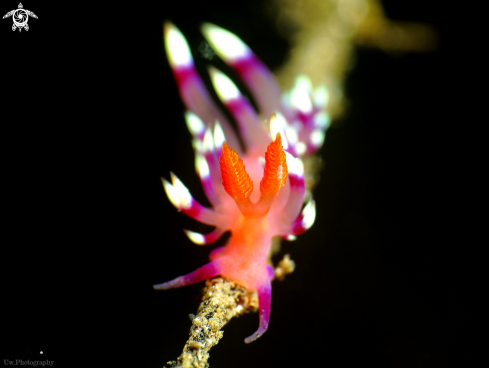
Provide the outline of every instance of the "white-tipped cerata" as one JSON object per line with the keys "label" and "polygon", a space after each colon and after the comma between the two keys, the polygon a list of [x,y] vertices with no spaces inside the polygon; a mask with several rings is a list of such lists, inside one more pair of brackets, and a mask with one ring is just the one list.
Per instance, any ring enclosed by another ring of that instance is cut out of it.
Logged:
{"label": "white-tipped cerata", "polygon": [[195,160],[196,171],[201,179],[204,180],[210,177],[210,173],[209,167],[207,161],[202,155],[198,154],[197,153]]}
{"label": "white-tipped cerata", "polygon": [[313,108],[311,99],[309,94],[310,94],[312,88],[311,83],[308,77],[304,76],[299,76],[296,80],[295,86],[293,88],[291,92],[290,101],[291,105],[295,108],[299,110],[304,113],[310,113]]}
{"label": "white-tipped cerata", "polygon": [[250,49],[234,34],[224,29],[209,23],[205,23],[202,27],[202,31],[205,37],[209,42],[216,53],[223,59],[228,62],[232,62],[239,59],[247,56],[251,54]]}
{"label": "white-tipped cerata", "polygon": [[184,229],[184,231],[185,233],[192,242],[199,245],[204,245],[205,243],[205,238],[202,234],[198,233],[188,230]]}
{"label": "white-tipped cerata", "polygon": [[299,140],[295,146],[295,150],[298,156],[301,156],[306,152],[307,148],[306,144],[304,142],[300,142]]}
{"label": "white-tipped cerata", "polygon": [[323,145],[325,137],[325,132],[321,129],[315,129],[311,132],[310,139],[311,143],[316,147],[320,147]]}
{"label": "white-tipped cerata", "polygon": [[202,151],[204,154],[209,152],[213,152],[214,150],[214,143],[212,131],[210,128],[207,128],[205,132],[203,140]]}
{"label": "white-tipped cerata", "polygon": [[186,110],[185,114],[185,118],[186,124],[190,132],[193,136],[198,136],[204,133],[205,128],[205,124],[202,121],[197,115],[192,112]]}
{"label": "white-tipped cerata", "polygon": [[329,93],[327,87],[324,85],[319,85],[315,90],[313,96],[314,101],[314,105],[318,108],[325,108],[327,105],[329,101]]}
{"label": "white-tipped cerata", "polygon": [[303,214],[302,225],[306,230],[310,228],[314,223],[316,215],[315,201],[311,199],[306,205],[303,210],[302,213]]}
{"label": "white-tipped cerata", "polygon": [[241,94],[235,84],[224,74],[215,68],[209,68],[209,72],[211,79],[213,85],[220,100],[225,103],[230,100],[238,98]]}
{"label": "white-tipped cerata", "polygon": [[185,38],[181,32],[171,23],[167,22],[164,27],[164,33],[165,47],[169,62],[171,66],[175,68],[180,67],[191,65],[193,64],[193,61],[188,44]]}
{"label": "white-tipped cerata", "polygon": [[288,241],[293,241],[297,240],[297,237],[293,235],[289,234],[282,236],[283,238],[284,239]]}
{"label": "white-tipped cerata", "polygon": [[176,191],[174,187],[167,181],[163,178],[161,178],[162,183],[166,194],[171,203],[178,209],[180,209],[181,208],[179,199]]}
{"label": "white-tipped cerata", "polygon": [[225,136],[222,128],[219,122],[217,120],[214,126],[214,146],[217,148],[222,146],[225,140]]}
{"label": "white-tipped cerata", "polygon": [[320,128],[324,130],[328,129],[330,125],[331,119],[330,115],[327,113],[323,111],[316,113],[313,118],[315,128]]}
{"label": "white-tipped cerata", "polygon": [[303,176],[304,172],[304,168],[302,160],[300,158],[296,158],[294,157],[289,153],[285,151],[287,166],[289,174],[293,174],[297,176]]}
{"label": "white-tipped cerata", "polygon": [[295,145],[298,141],[298,135],[296,129],[289,125],[287,125],[285,129],[285,133],[288,141],[291,145]]}
{"label": "white-tipped cerata", "polygon": [[272,140],[275,140],[277,133],[280,133],[282,146],[283,146],[283,150],[288,148],[288,142],[285,133],[284,129],[287,125],[286,121],[282,114],[278,113],[279,112],[275,112],[271,115],[270,122],[270,132]]}
{"label": "white-tipped cerata", "polygon": [[179,203],[182,208],[187,209],[191,207],[192,201],[192,197],[189,192],[187,188],[185,186],[179,179],[176,175],[171,172],[171,176],[173,187],[174,188],[179,200]]}

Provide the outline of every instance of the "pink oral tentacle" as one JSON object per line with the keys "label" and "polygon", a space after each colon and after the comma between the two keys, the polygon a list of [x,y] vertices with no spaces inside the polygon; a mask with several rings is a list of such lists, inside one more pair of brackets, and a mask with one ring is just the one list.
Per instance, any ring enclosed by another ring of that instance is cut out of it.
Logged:
{"label": "pink oral tentacle", "polygon": [[269,117],[275,111],[282,110],[280,97],[282,93],[281,89],[273,75],[259,59],[251,53],[247,56],[229,63],[232,69],[234,69],[246,85],[251,91],[259,107],[260,111],[264,116]]}
{"label": "pink oral tentacle", "polygon": [[217,260],[209,263],[185,276],[181,276],[173,280],[160,284],[154,285],[153,288],[157,290],[164,290],[177,288],[194,284],[211,278],[219,275],[221,271],[219,261]]}
{"label": "pink oral tentacle", "polygon": [[173,67],[172,70],[178,86],[181,97],[188,109],[200,117],[207,127],[213,128],[216,118],[220,123],[227,141],[234,146],[238,148],[240,147],[236,136],[223,114],[219,110],[211,98],[193,65],[187,66]]}
{"label": "pink oral tentacle", "polygon": [[213,261],[225,255],[227,248],[226,246],[222,246],[224,247],[219,247],[213,250],[209,253],[209,258],[212,262]]}
{"label": "pink oral tentacle", "polygon": [[270,280],[266,280],[268,281],[264,283],[257,289],[258,298],[259,302],[259,317],[260,321],[258,330],[254,334],[250,336],[245,339],[245,343],[250,343],[254,341],[264,334],[268,328],[269,321],[270,317],[271,305],[271,284]]}

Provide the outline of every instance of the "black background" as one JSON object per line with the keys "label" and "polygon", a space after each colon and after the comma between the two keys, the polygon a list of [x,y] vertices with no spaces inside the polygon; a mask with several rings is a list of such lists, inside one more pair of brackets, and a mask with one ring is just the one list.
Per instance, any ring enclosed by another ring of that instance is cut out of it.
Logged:
{"label": "black background", "polygon": [[[198,52],[203,39],[198,28],[206,20],[238,34],[271,70],[284,63],[289,43],[276,32],[273,19],[261,1],[147,2],[118,7],[64,9],[35,2],[22,3],[40,18],[29,20],[30,32],[11,32],[11,20],[2,20],[2,143],[4,235],[2,260],[2,359],[54,360],[57,367],[72,367],[85,360],[95,366],[159,367],[180,355],[191,325],[188,314],[196,312],[202,285],[164,292],[152,290],[152,286],[189,272],[206,263],[210,248],[193,246],[181,229],[207,230],[175,210],[165,197],[158,177],[176,173],[200,202],[206,202],[193,168],[193,152],[183,118],[183,109],[162,45],[162,22],[169,19],[187,36],[198,67],[203,73],[208,62]],[[456,28],[445,23],[438,3],[419,1],[384,1],[386,13],[392,20],[419,21],[434,25],[440,36],[437,52],[394,55],[363,47],[355,50],[356,64],[346,81],[347,113],[329,129],[324,147],[319,152],[325,163],[316,192],[317,216],[314,227],[293,243],[284,242],[282,255],[287,251],[297,263],[296,271],[283,282],[274,282],[271,320],[268,332],[249,346],[242,341],[257,329],[258,317],[254,313],[234,320],[224,328],[224,339],[211,350],[210,367],[352,367],[370,365],[381,367],[478,367],[471,335],[476,321],[471,313],[470,292],[463,272],[467,267],[461,246],[460,225],[451,214],[457,206],[454,181],[462,165],[452,145],[457,106],[453,85],[446,81],[455,74],[447,64],[457,53]],[[226,71],[221,61],[214,64]]]}

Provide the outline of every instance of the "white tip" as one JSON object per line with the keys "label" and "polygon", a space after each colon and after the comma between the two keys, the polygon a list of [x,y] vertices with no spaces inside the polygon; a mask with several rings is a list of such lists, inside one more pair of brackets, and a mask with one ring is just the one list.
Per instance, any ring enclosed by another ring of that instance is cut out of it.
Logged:
{"label": "white tip", "polygon": [[304,90],[308,93],[311,93],[312,91],[312,84],[310,78],[306,75],[303,74],[296,77],[295,84],[296,87]]}
{"label": "white tip", "polygon": [[178,209],[180,209],[180,202],[176,191],[174,187],[167,181],[163,178],[161,178],[164,189],[167,196],[171,203]]}
{"label": "white tip", "polygon": [[302,142],[298,142],[295,146],[295,150],[298,156],[301,156],[306,152],[307,148],[306,144]]}
{"label": "white tip", "polygon": [[189,111],[185,111],[185,118],[186,124],[189,130],[193,136],[197,136],[203,133],[205,129],[205,125],[199,117],[195,114]]}
{"label": "white tip", "polygon": [[234,34],[222,28],[209,23],[205,23],[202,28],[202,32],[211,45],[215,52],[223,59],[228,62],[231,62],[247,56],[251,53],[250,49]]}
{"label": "white tip", "polygon": [[196,155],[196,170],[199,176],[202,180],[206,179],[210,176],[210,172],[208,164],[205,158],[201,155]]}
{"label": "white tip", "polygon": [[204,154],[208,152],[214,151],[214,147],[213,136],[212,132],[210,128],[207,128],[205,132],[203,140],[202,151]]}
{"label": "white tip", "polygon": [[313,118],[315,128],[316,127],[325,130],[329,128],[331,120],[331,118],[329,114],[323,111],[316,113]]}
{"label": "white tip", "polygon": [[214,126],[214,147],[218,148],[222,147],[223,144],[225,140],[225,136],[221,126],[219,122],[217,120]]}
{"label": "white tip", "polygon": [[174,25],[170,23],[166,23],[164,27],[164,33],[165,47],[170,64],[173,67],[192,65],[193,61],[187,41],[183,35]]}
{"label": "white tip", "polygon": [[192,242],[199,245],[204,245],[205,243],[205,238],[202,234],[198,233],[188,230],[184,229],[184,231],[185,233]]}
{"label": "white tip", "polygon": [[179,180],[177,176],[172,173],[171,172],[171,176],[173,187],[178,197],[180,206],[183,208],[187,209],[191,207],[192,202],[192,198],[188,190],[183,183]]}
{"label": "white tip", "polygon": [[327,87],[324,85],[320,85],[315,89],[314,94],[314,104],[316,107],[324,109],[327,105],[329,100],[329,93]]}
{"label": "white tip", "polygon": [[302,212],[304,216],[302,220],[302,225],[305,229],[309,229],[313,224],[315,220],[316,214],[315,201],[311,199],[304,208]]}
{"label": "white tip", "polygon": [[325,137],[325,132],[321,129],[316,129],[312,131],[310,137],[311,143],[316,147],[320,147],[323,145]]}
{"label": "white tip", "polygon": [[298,238],[296,236],[289,234],[285,235],[284,234],[283,238],[288,241],[294,241]]}
{"label": "white tip", "polygon": [[296,80],[295,86],[293,88],[291,92],[291,105],[304,113],[308,113],[312,111],[313,108],[311,100],[310,95],[312,88],[310,80],[305,76],[299,76]]}
{"label": "white tip", "polygon": [[[261,166],[265,167],[266,163],[266,161],[264,157],[262,156],[258,156],[257,158],[259,163],[260,163]],[[288,153],[286,152],[285,152],[286,154]]]}
{"label": "white tip", "polygon": [[298,141],[298,135],[296,129],[291,126],[288,125],[285,129],[285,132],[287,137],[288,143],[289,141],[291,145],[295,145]]}
{"label": "white tip", "polygon": [[292,174],[299,176],[303,176],[304,172],[304,168],[302,160],[298,158],[293,157],[290,153],[286,152],[285,151],[288,171],[291,175]]}
{"label": "white tip", "polygon": [[284,150],[288,148],[288,143],[287,138],[285,134],[284,129],[287,125],[286,121],[282,114],[278,112],[274,112],[271,117],[270,120],[270,132],[272,140],[275,140],[277,133],[280,133],[281,137],[281,142]]}
{"label": "white tip", "polygon": [[209,71],[212,83],[220,100],[224,102],[237,98],[241,95],[238,89],[234,83],[224,74],[218,70],[211,67]]}

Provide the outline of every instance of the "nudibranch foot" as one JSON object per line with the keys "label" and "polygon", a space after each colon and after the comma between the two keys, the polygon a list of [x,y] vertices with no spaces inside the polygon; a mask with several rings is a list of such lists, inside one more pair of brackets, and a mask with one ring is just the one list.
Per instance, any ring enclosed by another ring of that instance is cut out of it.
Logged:
{"label": "nudibranch foot", "polygon": [[157,290],[164,290],[178,288],[195,284],[208,279],[218,276],[221,272],[221,268],[219,262],[219,260],[215,260],[184,276],[181,276],[173,280],[160,284],[154,285],[153,288]]}
{"label": "nudibranch foot", "polygon": [[258,299],[259,303],[259,328],[255,333],[248,337],[244,340],[246,344],[253,342],[264,334],[268,328],[270,316],[271,308],[271,284],[270,280],[257,288]]}

